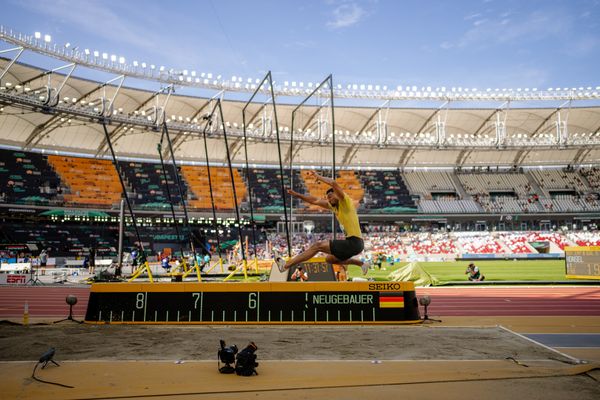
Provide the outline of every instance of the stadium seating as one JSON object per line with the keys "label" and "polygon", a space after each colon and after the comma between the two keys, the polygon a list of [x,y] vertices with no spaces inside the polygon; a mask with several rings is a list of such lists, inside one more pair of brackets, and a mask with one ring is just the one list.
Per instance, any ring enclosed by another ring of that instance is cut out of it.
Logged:
{"label": "stadium seating", "polygon": [[466,254],[499,254],[506,253],[500,244],[486,232],[475,232],[471,233],[467,232],[455,233],[456,241]]}
{"label": "stadium seating", "polygon": [[456,175],[467,192],[472,195],[489,195],[490,192],[499,191],[514,192],[518,197],[523,198],[528,197],[530,184],[527,176],[521,173],[463,173]]}
{"label": "stadium seating", "polygon": [[511,254],[527,254],[536,253],[535,249],[528,244],[528,235],[524,233],[514,233],[500,233],[499,237],[506,245],[510,250]]}
{"label": "stadium seating", "polygon": [[30,223],[14,223],[9,232],[4,232],[10,239],[14,243],[26,243],[38,245],[38,251],[42,248],[50,249],[49,252],[50,256],[75,257],[88,255],[90,246],[95,246],[98,254],[107,256],[116,255],[117,242],[118,236],[118,225],[102,226],[95,226],[84,224],[71,225],[51,223],[37,224],[29,222]]}
{"label": "stadium seating", "polygon": [[568,239],[569,239],[577,245],[580,246],[600,246],[600,232],[579,231],[581,232],[571,232],[567,234]]}
{"label": "stadium seating", "polygon": [[593,168],[582,168],[580,171],[581,175],[586,178],[587,181],[589,185],[593,190],[598,191],[600,190],[600,168],[596,167],[591,167]]}
{"label": "stadium seating", "polygon": [[[207,168],[203,166],[194,166],[186,165],[181,167],[181,171],[194,197],[189,203],[192,208],[203,209],[211,209],[211,202]],[[215,209],[234,209],[234,200],[229,169],[224,167],[211,167],[211,180],[215,205]],[[238,207],[244,200],[247,194],[247,190],[240,173],[237,169],[233,169],[235,187]]]}
{"label": "stadium seating", "polygon": [[63,194],[65,203],[69,205],[77,206],[86,205],[111,207],[120,201],[122,190],[117,173],[111,162],[106,160],[49,155],[48,161],[52,167],[60,176],[63,185],[68,188],[68,192]]}
{"label": "stadium seating", "polygon": [[541,188],[545,190],[572,190],[578,193],[584,193],[589,190],[589,188],[583,179],[575,172],[566,172],[561,170],[545,169],[543,170],[531,170],[530,173],[535,179]]}
{"label": "stadium seating", "polygon": [[445,198],[439,198],[436,200],[421,200],[419,203],[419,211],[426,213],[475,213],[482,212],[482,210],[476,202],[472,200],[457,200],[454,198],[443,199]]}
{"label": "stadium seating", "polygon": [[542,242],[546,241],[555,243],[562,251],[565,246],[570,246],[574,243],[569,241],[565,236],[560,233],[556,232],[529,232],[527,235],[527,242]]}
{"label": "stadium seating", "polygon": [[423,233],[418,235],[412,240],[411,246],[415,254],[426,255],[454,254],[459,253],[451,238],[447,234],[437,233],[435,234]]}
{"label": "stadium seating", "polygon": [[368,171],[362,171],[358,172],[360,181],[365,192],[363,208],[367,211],[372,210],[376,210],[380,212],[392,212],[396,211],[405,212],[416,211],[415,203],[411,196],[407,187],[398,171],[380,170],[370,170]]}
{"label": "stadium seating", "polygon": [[[279,169],[261,168],[253,168],[249,170],[248,179],[246,186],[252,188],[253,204],[255,211],[266,212],[283,212],[283,201]],[[299,192],[305,192],[303,181],[300,176],[300,172],[296,170],[293,172],[294,189]],[[284,186],[286,190],[292,186],[289,178],[289,169],[284,170]],[[303,202],[294,201],[293,205],[295,209],[304,207]],[[286,194],[286,205],[290,208],[290,196]],[[246,179],[245,172],[243,177]]]}
{"label": "stadium seating", "polygon": [[430,199],[432,192],[451,192],[455,193],[457,191],[452,179],[452,173],[443,171],[439,172],[425,172],[416,171],[412,172],[404,172],[403,176],[412,193],[420,195],[426,199]]}
{"label": "stadium seating", "polygon": [[[152,163],[128,162],[119,162],[119,168],[132,192],[134,203],[139,206],[145,208],[164,208],[169,207],[168,198],[162,167],[160,164]],[[181,199],[171,164],[166,164],[167,178],[171,197],[175,206],[181,206]],[[187,191],[187,187],[183,178],[181,178],[182,187],[185,199]]]}
{"label": "stadium seating", "polygon": [[55,202],[56,198],[56,190],[60,185],[60,179],[48,164],[45,156],[37,153],[25,153],[18,151],[4,150],[0,150],[0,185],[0,196],[3,202],[18,204],[47,204]]}

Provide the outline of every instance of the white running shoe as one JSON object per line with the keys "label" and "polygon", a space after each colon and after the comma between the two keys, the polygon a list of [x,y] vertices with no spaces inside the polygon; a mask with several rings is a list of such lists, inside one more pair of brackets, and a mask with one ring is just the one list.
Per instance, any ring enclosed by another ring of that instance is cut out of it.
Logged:
{"label": "white running shoe", "polygon": [[273,249],[274,261],[276,264],[280,272],[282,273],[286,272],[285,264],[286,264],[285,260],[282,258],[280,254],[277,250]]}
{"label": "white running shoe", "polygon": [[361,267],[363,274],[363,275],[367,275],[368,272],[371,266],[371,263],[367,260],[366,260],[362,263]]}

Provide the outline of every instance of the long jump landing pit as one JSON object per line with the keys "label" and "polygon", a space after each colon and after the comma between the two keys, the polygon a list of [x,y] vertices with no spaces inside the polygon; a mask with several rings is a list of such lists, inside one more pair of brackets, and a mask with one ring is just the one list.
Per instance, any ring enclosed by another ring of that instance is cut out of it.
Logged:
{"label": "long jump landing pit", "polygon": [[[395,397],[446,399],[493,398],[600,399],[600,375],[592,364],[582,364],[567,356],[535,343],[502,327],[472,328],[417,326],[213,326],[83,325],[0,326],[0,380],[2,384],[2,398],[42,399],[161,398],[195,399],[210,398],[228,399],[333,398],[351,398],[370,399]],[[246,377],[218,374],[216,358],[220,338],[241,348],[252,340],[258,345],[258,376]],[[75,386],[71,389],[37,382],[30,377],[36,361],[49,347],[56,347],[55,359],[61,366],[50,366],[35,373],[40,379]]]}

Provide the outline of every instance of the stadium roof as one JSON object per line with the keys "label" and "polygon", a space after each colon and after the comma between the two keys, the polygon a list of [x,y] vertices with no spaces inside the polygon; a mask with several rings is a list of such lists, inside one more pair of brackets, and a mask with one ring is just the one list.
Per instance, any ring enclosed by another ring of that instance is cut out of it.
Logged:
{"label": "stadium roof", "polygon": [[[432,108],[430,98],[422,98],[416,107],[397,107],[403,102],[379,96],[380,106],[338,105],[344,97],[340,90],[334,93],[335,107],[331,108],[331,99],[320,91],[296,111],[298,99],[276,92],[278,125],[282,142],[281,151],[287,164],[292,153],[294,165],[329,165],[332,160],[332,116],[335,122],[336,162],[338,166],[364,167],[368,166],[422,168],[427,167],[597,164],[600,160],[600,106],[582,106],[596,95],[583,89],[583,93],[553,99],[562,101],[557,105],[527,95],[525,108],[517,108],[521,94],[497,99],[491,108],[489,99],[470,98],[469,108],[447,96],[440,106]],[[0,58],[0,144],[24,149],[65,152],[104,157],[109,151],[100,121],[105,121],[117,155],[123,157],[158,159],[157,146],[161,136],[161,123],[166,120],[178,160],[191,163],[205,161],[202,131],[208,129],[209,160],[215,164],[227,161],[222,131],[227,133],[233,163],[244,163],[243,118],[244,101],[225,98],[225,91],[217,91],[212,98],[187,96],[175,93],[174,86],[159,86],[165,83],[148,78],[158,87],[155,92],[128,86],[133,79],[124,71],[104,83],[76,77],[74,71],[79,64],[69,63],[50,71],[15,62],[16,58]],[[251,164],[278,164],[278,159],[273,108],[266,93],[261,92],[246,109],[248,158]],[[214,109],[218,99],[223,109],[223,121],[218,114],[212,115],[212,125],[206,127],[206,118]],[[290,146],[293,114],[293,151]],[[248,89],[248,99],[253,91]]]}

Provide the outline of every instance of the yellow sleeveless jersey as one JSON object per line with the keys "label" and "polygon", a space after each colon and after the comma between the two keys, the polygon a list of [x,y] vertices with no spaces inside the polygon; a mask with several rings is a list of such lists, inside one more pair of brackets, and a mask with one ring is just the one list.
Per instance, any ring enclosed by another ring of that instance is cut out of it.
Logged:
{"label": "yellow sleeveless jersey", "polygon": [[328,207],[332,210],[345,233],[346,237],[354,236],[355,237],[362,238],[358,217],[357,213],[352,200],[347,194],[344,194],[344,198],[338,202],[337,207],[333,207],[328,201]]}

